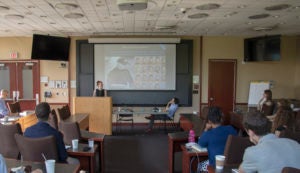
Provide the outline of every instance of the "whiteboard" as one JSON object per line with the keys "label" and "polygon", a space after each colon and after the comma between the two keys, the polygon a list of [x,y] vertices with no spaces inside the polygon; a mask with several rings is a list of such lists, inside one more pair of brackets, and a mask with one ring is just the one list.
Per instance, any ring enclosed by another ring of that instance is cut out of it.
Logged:
{"label": "whiteboard", "polygon": [[249,94],[248,101],[248,106],[257,106],[257,105],[259,101],[262,97],[264,92],[264,90],[269,89],[270,89],[270,81],[262,81],[256,82],[258,81],[252,81],[250,84]]}

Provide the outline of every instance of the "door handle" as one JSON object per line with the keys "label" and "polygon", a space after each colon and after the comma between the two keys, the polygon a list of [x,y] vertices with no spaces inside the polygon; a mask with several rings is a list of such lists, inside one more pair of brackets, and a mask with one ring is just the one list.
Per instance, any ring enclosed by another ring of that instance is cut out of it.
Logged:
{"label": "door handle", "polygon": [[210,97],[209,100],[212,101],[215,99],[212,97]]}

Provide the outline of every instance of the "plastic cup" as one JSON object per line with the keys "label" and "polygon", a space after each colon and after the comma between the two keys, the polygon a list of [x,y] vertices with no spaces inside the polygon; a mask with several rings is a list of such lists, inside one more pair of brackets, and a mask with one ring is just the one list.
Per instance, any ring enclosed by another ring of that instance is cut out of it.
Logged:
{"label": "plastic cup", "polygon": [[224,165],[225,157],[224,155],[217,155],[215,156],[216,164],[216,169],[223,169]]}
{"label": "plastic cup", "polygon": [[93,149],[94,145],[94,140],[93,139],[89,139],[88,142],[89,147]]}
{"label": "plastic cup", "polygon": [[79,140],[77,139],[73,139],[72,142],[72,148],[74,149],[78,149],[78,144]]}
{"label": "plastic cup", "polygon": [[45,161],[46,171],[48,173],[55,173],[55,160],[47,160]]}

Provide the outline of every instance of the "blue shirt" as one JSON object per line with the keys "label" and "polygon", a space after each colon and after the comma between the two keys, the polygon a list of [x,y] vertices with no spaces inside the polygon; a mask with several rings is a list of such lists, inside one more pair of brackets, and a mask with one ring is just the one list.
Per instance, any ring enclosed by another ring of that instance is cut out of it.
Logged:
{"label": "blue shirt", "polygon": [[215,166],[215,156],[218,155],[223,155],[224,153],[224,149],[226,144],[227,138],[230,135],[237,135],[237,133],[235,129],[231,126],[219,126],[217,127],[212,129],[204,132],[202,134],[199,138],[198,140],[198,144],[202,147],[206,147],[208,151],[209,163],[209,165],[211,165]]}
{"label": "blue shirt", "polygon": [[39,121],[39,122],[32,126],[27,128],[25,131],[24,136],[33,138],[37,138],[49,136],[53,135],[55,137],[56,141],[57,149],[58,147],[58,152],[59,162],[66,162],[66,160],[68,156],[67,152],[65,148],[65,143],[64,145],[62,134],[58,131],[52,127],[46,122]]}
{"label": "blue shirt", "polygon": [[243,157],[243,161],[240,167],[247,173],[257,172],[260,173],[281,173],[282,167],[292,167],[300,169],[300,144],[293,140],[285,138],[279,138],[273,134],[269,134],[260,138],[257,145],[249,147],[246,149]]}
{"label": "blue shirt", "polygon": [[0,118],[2,118],[10,113],[9,112],[9,111],[6,105],[4,100],[1,98],[0,99]]}
{"label": "blue shirt", "polygon": [[171,104],[168,110],[168,117],[173,118],[175,113],[178,108],[178,104],[173,104],[175,103]]}

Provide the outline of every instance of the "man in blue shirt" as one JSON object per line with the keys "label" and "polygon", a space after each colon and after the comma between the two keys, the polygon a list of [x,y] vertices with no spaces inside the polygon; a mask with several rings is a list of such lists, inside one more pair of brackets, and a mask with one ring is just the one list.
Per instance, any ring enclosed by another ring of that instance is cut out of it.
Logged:
{"label": "man in blue shirt", "polygon": [[0,118],[4,118],[3,117],[8,115],[9,113],[9,111],[5,103],[5,99],[7,98],[8,92],[7,90],[2,89],[0,92]]}
{"label": "man in blue shirt", "polygon": [[145,117],[145,118],[150,120],[149,124],[149,128],[145,131],[148,132],[152,131],[153,125],[155,120],[160,120],[173,119],[176,111],[177,111],[179,102],[179,99],[175,97],[171,99],[167,104],[165,110],[166,113],[164,114],[153,114],[147,117]]}
{"label": "man in blue shirt", "polygon": [[203,167],[203,171],[207,171],[207,165],[210,165],[215,166],[215,156],[218,155],[223,155],[228,135],[237,135],[237,131],[231,126],[229,125],[227,126],[221,125],[222,119],[222,113],[219,107],[211,107],[209,108],[208,117],[208,121],[204,130],[204,131],[198,140],[198,144],[202,147],[203,147],[207,148],[209,160],[208,161],[204,161]]}
{"label": "man in blue shirt", "polygon": [[39,121],[39,122],[32,126],[27,128],[25,131],[24,136],[33,138],[37,138],[44,137],[52,135],[55,137],[58,151],[58,155],[59,159],[58,162],[62,162],[66,164],[68,155],[63,140],[62,134],[57,130],[50,126],[47,121],[48,121],[49,116],[50,112],[50,108],[49,104],[45,102],[41,102],[41,103],[37,105],[35,109],[35,113]]}

